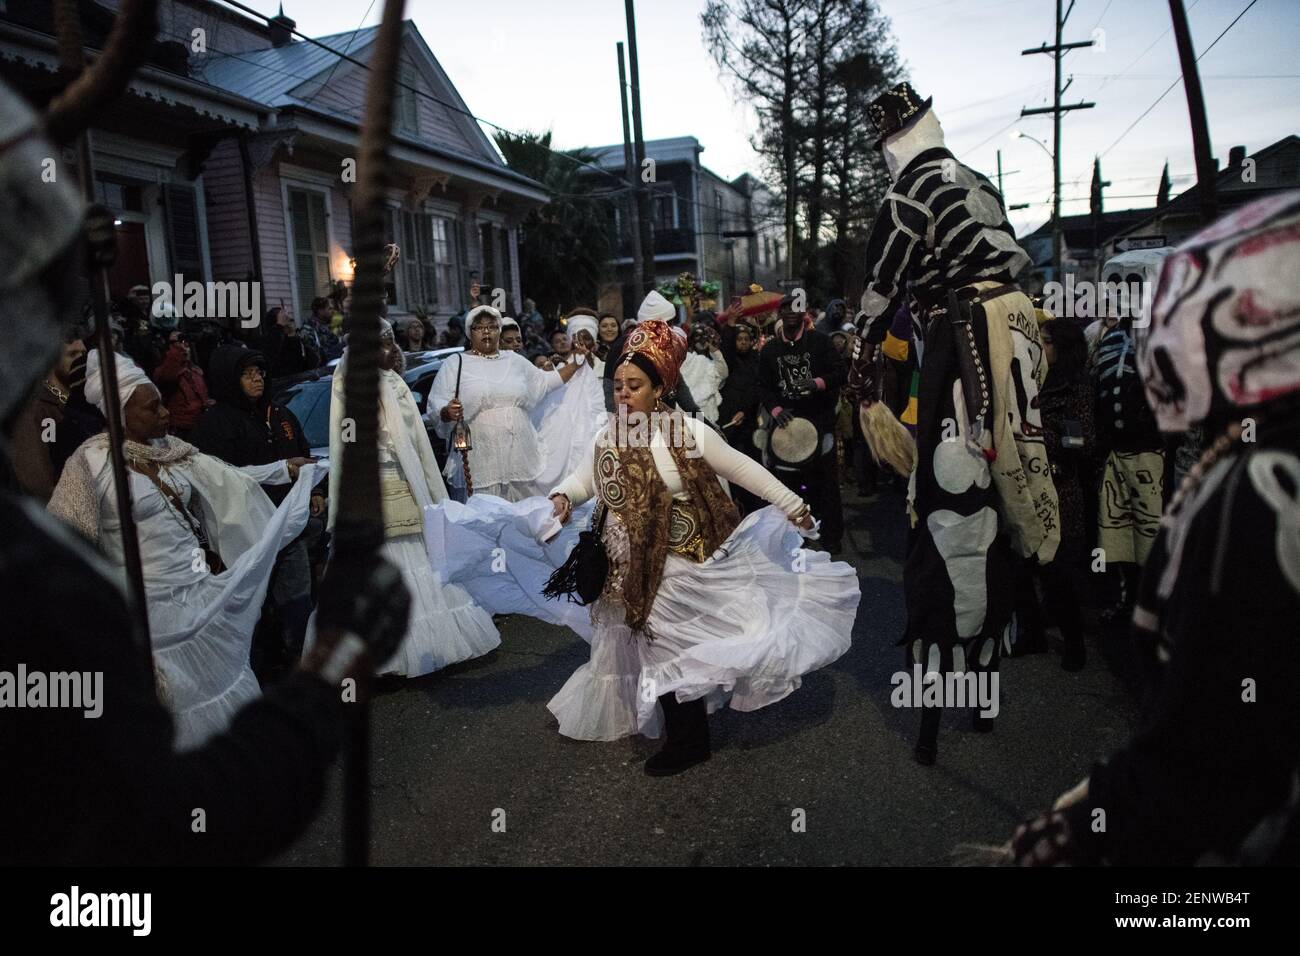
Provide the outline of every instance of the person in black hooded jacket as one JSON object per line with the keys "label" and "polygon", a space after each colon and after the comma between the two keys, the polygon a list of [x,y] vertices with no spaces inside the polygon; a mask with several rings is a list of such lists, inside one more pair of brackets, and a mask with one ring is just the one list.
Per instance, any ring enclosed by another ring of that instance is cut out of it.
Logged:
{"label": "person in black hooded jacket", "polygon": [[[202,451],[237,467],[266,464],[282,460],[310,457],[310,448],[298,419],[288,408],[272,402],[269,394],[268,363],[262,352],[239,345],[217,347],[212,354],[208,376],[209,394],[215,403],[205,410],[190,440]],[[271,500],[278,505],[292,486],[263,486]],[[317,513],[314,501],[312,512]]]}
{"label": "person in black hooded jacket", "polygon": [[[292,411],[271,401],[267,384],[267,361],[261,352],[238,345],[218,347],[212,354],[208,377],[210,394],[214,402],[203,414],[190,440],[200,450],[238,467],[266,464],[282,460],[296,460],[300,464],[310,459],[310,449],[300,424]],[[311,516],[304,531],[279,554],[268,592],[280,619],[284,635],[284,648],[259,647],[255,640],[255,664],[269,666],[287,656],[299,656],[312,606],[310,549],[322,534],[326,501],[322,484],[312,495]],[[264,486],[264,490],[277,506],[291,486],[278,487]]]}

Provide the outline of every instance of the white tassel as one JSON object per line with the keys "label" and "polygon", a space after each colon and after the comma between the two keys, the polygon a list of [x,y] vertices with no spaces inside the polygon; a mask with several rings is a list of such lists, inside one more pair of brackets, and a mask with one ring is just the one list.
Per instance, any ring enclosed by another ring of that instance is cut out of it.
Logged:
{"label": "white tassel", "polygon": [[860,424],[873,458],[877,464],[886,463],[901,476],[908,476],[914,467],[917,453],[914,439],[904,426],[883,402],[877,401],[864,408],[860,408]]}

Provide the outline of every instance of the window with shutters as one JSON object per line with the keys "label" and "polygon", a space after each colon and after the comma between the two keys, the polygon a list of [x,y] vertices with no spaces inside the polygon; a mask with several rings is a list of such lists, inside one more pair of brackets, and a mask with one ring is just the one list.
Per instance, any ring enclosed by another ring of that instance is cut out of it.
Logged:
{"label": "window with shutters", "polygon": [[425,213],[400,210],[397,215],[400,221],[402,286],[399,302],[402,308],[408,311],[422,310],[428,313],[454,310],[454,265],[451,238],[453,229],[451,220]]}
{"label": "window with shutters", "polygon": [[198,216],[196,191],[192,186],[180,184],[168,184],[165,188],[164,204],[167,223],[167,240],[173,274],[181,274],[187,282],[191,280],[204,281],[203,257]]}
{"label": "window with shutters", "polygon": [[399,67],[398,83],[395,91],[394,112],[398,129],[404,132],[414,134],[419,132],[417,95],[415,91],[418,87],[418,75],[415,69],[406,63]]}
{"label": "window with shutters", "polygon": [[499,258],[495,238],[495,227],[490,223],[485,222],[480,225],[480,246],[482,254],[482,261],[481,284],[486,291],[497,287],[498,265]]}
{"label": "window with shutters", "polygon": [[299,315],[306,312],[314,298],[329,295],[331,284],[328,232],[325,194],[319,191],[299,188],[288,188],[288,193],[297,304]]}

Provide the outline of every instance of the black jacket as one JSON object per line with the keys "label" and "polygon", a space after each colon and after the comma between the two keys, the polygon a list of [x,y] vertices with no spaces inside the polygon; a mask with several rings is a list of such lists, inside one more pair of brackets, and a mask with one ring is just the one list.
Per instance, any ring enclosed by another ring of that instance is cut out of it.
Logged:
{"label": "black jacket", "polygon": [[760,356],[757,350],[752,349],[743,355],[732,350],[726,357],[729,372],[728,377],[721,390],[721,402],[719,414],[719,425],[726,425],[737,412],[744,412],[745,418],[738,427],[742,432],[749,432],[755,427],[757,414],[763,397]]}
{"label": "black jacket", "polygon": [[[765,344],[760,355],[760,372],[764,405],[771,414],[776,409],[788,409],[797,416],[810,419],[822,434],[833,431],[836,407],[840,390],[846,380],[846,371],[842,357],[836,352],[829,336],[809,327],[794,343],[787,342],[779,332]],[[789,389],[804,378],[812,379],[821,378],[825,387],[802,397],[793,397]]]}
{"label": "black jacket", "polygon": [[[6,772],[5,798],[0,803],[0,865],[199,865],[256,863],[287,847],[312,820],[323,794],[327,771],[340,741],[342,712],[337,688],[306,672],[295,673],[238,712],[229,730],[200,748],[179,755],[172,749],[172,719],[155,694],[153,673],[133,639],[133,622],[122,594],[93,564],[87,549],[30,502],[0,494],[0,593],[6,595],[6,630],[0,645],[0,672],[98,673],[100,716],[87,718],[84,707],[5,708],[0,723],[0,765]],[[205,832],[195,832],[195,808],[202,808]]]}
{"label": "black jacket", "polygon": [[[266,464],[291,458],[310,456],[310,449],[299,422],[289,409],[271,402],[269,380],[260,400],[254,403],[245,396],[240,385],[240,378],[244,370],[254,364],[266,369],[266,361],[261,352],[239,346],[222,346],[213,352],[208,378],[209,392],[215,403],[205,411],[190,441],[202,451],[237,467]],[[288,493],[292,485],[263,486],[271,500],[278,505]]]}

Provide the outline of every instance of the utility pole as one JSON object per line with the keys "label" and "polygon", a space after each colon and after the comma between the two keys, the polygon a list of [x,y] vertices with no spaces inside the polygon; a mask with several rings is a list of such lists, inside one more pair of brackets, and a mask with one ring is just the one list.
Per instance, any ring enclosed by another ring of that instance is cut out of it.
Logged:
{"label": "utility pole", "polygon": [[629,189],[627,206],[630,216],[630,229],[632,240],[632,283],[638,297],[646,294],[643,275],[642,242],[637,196],[637,169],[629,124],[628,95],[625,67],[624,43],[617,42],[617,51],[624,148],[625,174]]}
{"label": "utility pole", "polygon": [[999,148],[996,153],[997,159],[997,174],[998,192],[1003,198],[1005,204],[1005,195],[1003,190],[1002,171],[1002,162],[1001,151]]}
{"label": "utility pole", "polygon": [[[628,35],[628,49],[631,85],[630,90],[636,165],[640,175],[644,175],[645,147],[642,124],[637,45],[635,27],[634,0],[624,0]],[[651,217],[649,183],[639,182],[636,191],[642,254],[642,285],[639,294],[646,295],[654,285],[656,272],[653,234],[651,228]]]}
{"label": "utility pole", "polygon": [[1060,281],[1062,261],[1061,194],[1061,115],[1071,110],[1093,108],[1096,103],[1084,102],[1062,107],[1061,99],[1066,87],[1062,87],[1061,78],[1062,55],[1066,50],[1093,46],[1093,40],[1062,43],[1063,29],[1075,2],[1071,0],[1069,8],[1062,12],[1062,0],[1056,0],[1055,44],[1050,47],[1044,44],[1038,48],[1023,50],[1022,55],[1052,53],[1055,62],[1054,105],[1050,108],[1022,108],[1021,116],[1052,114],[1054,121],[1054,142],[1053,155],[1054,177],[1053,208],[1053,258],[1054,280]]}
{"label": "utility pole", "polygon": [[1170,0],[1171,15],[1189,111],[1198,181],[1197,190],[1203,225],[1207,225],[1217,218],[1216,170],[1212,159],[1207,120],[1197,65],[1185,11],[1182,0]]}

